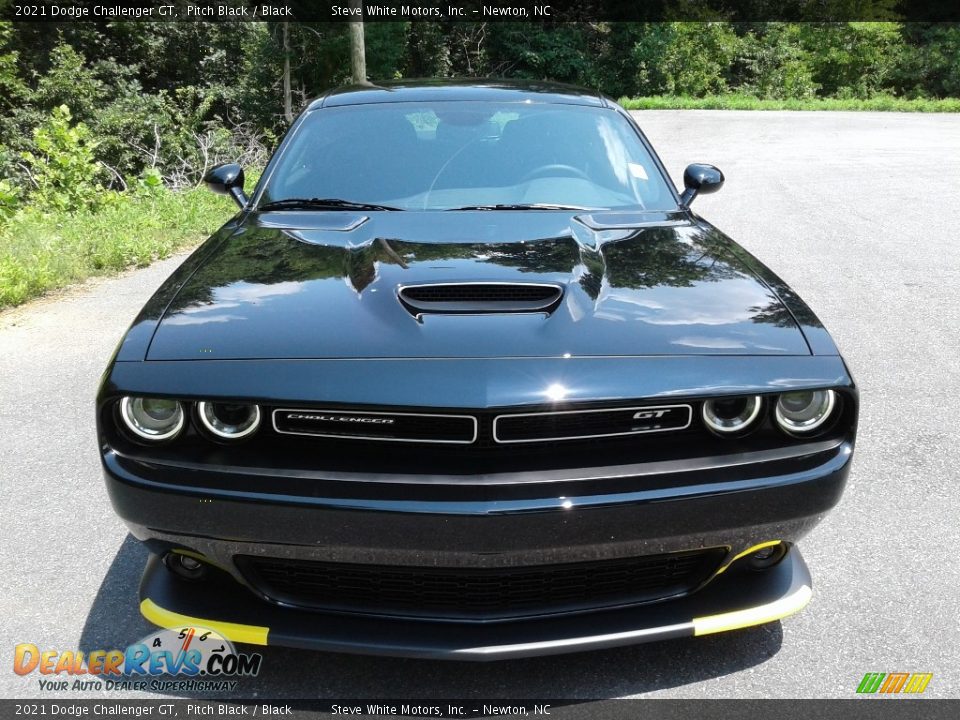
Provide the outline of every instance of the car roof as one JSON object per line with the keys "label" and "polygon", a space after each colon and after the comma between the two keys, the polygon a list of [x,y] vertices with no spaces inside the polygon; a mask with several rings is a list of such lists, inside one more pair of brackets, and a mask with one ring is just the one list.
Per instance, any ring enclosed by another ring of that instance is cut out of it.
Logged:
{"label": "car roof", "polygon": [[384,82],[371,85],[353,85],[332,89],[309,104],[307,111],[325,107],[380,103],[413,102],[462,101],[523,102],[554,104],[567,104],[606,107],[608,103],[598,92],[574,86],[543,81],[492,79],[446,79],[442,80],[413,80]]}

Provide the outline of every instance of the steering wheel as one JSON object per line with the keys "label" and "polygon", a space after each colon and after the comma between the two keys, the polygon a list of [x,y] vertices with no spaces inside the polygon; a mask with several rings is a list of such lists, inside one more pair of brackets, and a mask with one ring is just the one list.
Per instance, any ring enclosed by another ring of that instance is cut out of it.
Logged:
{"label": "steering wheel", "polygon": [[581,179],[589,181],[591,179],[583,171],[573,166],[565,164],[548,164],[535,169],[529,172],[521,178],[519,182],[523,183],[538,177],[546,175],[554,176],[559,175],[567,175],[577,177]]}

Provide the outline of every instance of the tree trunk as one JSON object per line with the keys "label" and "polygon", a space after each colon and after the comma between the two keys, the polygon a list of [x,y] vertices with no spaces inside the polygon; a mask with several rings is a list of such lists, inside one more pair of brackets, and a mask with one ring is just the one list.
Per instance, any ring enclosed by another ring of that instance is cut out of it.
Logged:
{"label": "tree trunk", "polygon": [[[351,68],[352,81],[356,84],[368,84],[367,78],[365,52],[364,26],[362,21],[349,21]],[[353,9],[361,9],[361,0],[350,0],[350,7]]]}
{"label": "tree trunk", "polygon": [[289,30],[289,22],[282,22],[283,71],[283,94],[284,116],[288,124],[292,123],[294,119],[292,104],[291,74],[290,61]]}

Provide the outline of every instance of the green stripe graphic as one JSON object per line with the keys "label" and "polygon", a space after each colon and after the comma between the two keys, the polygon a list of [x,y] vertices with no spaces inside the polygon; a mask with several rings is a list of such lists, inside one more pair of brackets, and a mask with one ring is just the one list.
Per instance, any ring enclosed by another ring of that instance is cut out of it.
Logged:
{"label": "green stripe graphic", "polygon": [[876,693],[887,673],[866,673],[860,683],[856,691],[858,693],[863,693],[867,694]]}

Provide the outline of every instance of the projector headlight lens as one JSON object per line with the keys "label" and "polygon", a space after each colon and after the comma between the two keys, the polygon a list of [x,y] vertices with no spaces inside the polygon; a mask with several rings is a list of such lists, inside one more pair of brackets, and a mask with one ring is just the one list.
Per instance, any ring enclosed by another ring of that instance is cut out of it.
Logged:
{"label": "projector headlight lens", "polygon": [[155,442],[159,442],[171,439],[180,433],[185,423],[185,415],[181,403],[175,400],[156,398],[130,397],[122,397],[120,405],[120,415],[126,427],[140,439]]}
{"label": "projector headlight lens", "polygon": [[723,398],[704,401],[702,409],[702,418],[708,428],[719,435],[730,436],[742,433],[749,429],[759,417],[762,406],[762,398],[758,396],[744,396],[746,397]]}
{"label": "projector headlight lens", "polygon": [[197,413],[202,424],[207,431],[216,437],[228,440],[238,440],[249,436],[258,429],[261,419],[261,413],[258,405],[252,404],[209,402],[204,401],[197,404]]}
{"label": "projector headlight lens", "polygon": [[785,393],[779,396],[775,412],[777,422],[783,430],[791,434],[808,434],[821,427],[832,415],[836,402],[836,393],[832,390],[818,390]]}

